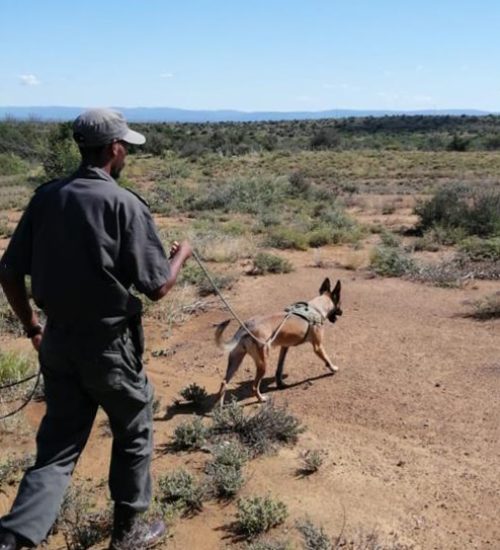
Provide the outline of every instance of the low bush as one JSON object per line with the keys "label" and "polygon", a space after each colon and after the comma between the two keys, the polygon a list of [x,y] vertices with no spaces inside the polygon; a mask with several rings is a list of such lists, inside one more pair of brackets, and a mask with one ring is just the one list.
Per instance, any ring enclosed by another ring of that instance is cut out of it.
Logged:
{"label": "low bush", "polygon": [[265,238],[264,243],[265,246],[281,249],[307,250],[308,246],[308,241],[307,236],[304,231],[296,228],[283,226],[279,226],[271,229]]}
{"label": "low bush", "polygon": [[21,456],[14,456],[8,457],[0,462],[0,489],[4,486],[18,481],[19,477],[26,469],[34,464],[35,460],[34,455],[28,453]]}
{"label": "low bush", "polygon": [[212,488],[212,492],[218,497],[228,499],[234,497],[245,483],[245,479],[241,469],[226,465],[216,462],[212,462],[207,472],[211,480]]}
{"label": "low bush", "polygon": [[481,320],[496,319],[500,318],[500,292],[497,292],[473,303],[473,311],[467,316],[477,319]]}
{"label": "low bush", "polygon": [[0,385],[8,384],[14,382],[16,382],[34,373],[34,363],[32,359],[26,355],[15,352],[4,352],[0,351]]}
{"label": "low bush", "polygon": [[217,497],[228,498],[233,497],[243,485],[245,481],[242,471],[243,466],[248,461],[248,453],[242,445],[234,441],[225,441],[216,446],[213,452],[214,458],[206,465],[206,472],[210,477],[212,481],[213,491]]}
{"label": "low bush", "polygon": [[0,239],[6,238],[10,238],[13,232],[13,227],[9,224],[8,217],[4,214],[0,215]]}
{"label": "low bush", "polygon": [[387,230],[383,230],[380,234],[381,244],[386,247],[390,247],[395,248],[400,247],[401,243],[400,239],[393,233]]}
{"label": "low bush", "polygon": [[108,537],[111,527],[111,509],[101,510],[95,510],[91,492],[82,485],[75,485],[70,487],[65,496],[58,518],[53,529],[62,532],[66,543],[67,550],[84,550],[93,546]]}
{"label": "low bush", "polygon": [[[206,296],[217,293],[211,282],[206,276],[202,269],[197,265],[190,263],[182,270],[179,279],[179,283],[190,284],[195,285],[200,296]],[[219,290],[230,289],[235,281],[235,277],[231,275],[225,275],[211,272],[210,274],[213,281]]]}
{"label": "low bush", "polygon": [[212,428],[212,434],[234,434],[248,450],[251,456],[255,456],[273,451],[277,444],[283,444],[295,443],[304,429],[297,418],[287,412],[285,407],[277,407],[271,399],[260,407],[255,414],[247,416],[243,413],[243,408],[234,401],[225,407],[214,412],[214,424]]}
{"label": "low bush", "polygon": [[164,475],[159,478],[158,483],[157,500],[162,511],[167,514],[178,513],[185,515],[193,514],[202,510],[205,494],[205,490],[195,479],[190,473],[185,470],[181,469]]}
{"label": "low bush", "polygon": [[500,236],[494,238],[486,239],[482,239],[475,237],[468,238],[460,243],[459,250],[466,255],[467,258],[473,261],[500,261]]}
{"label": "low bush", "polygon": [[333,546],[331,541],[327,534],[324,531],[322,527],[317,527],[309,520],[305,520],[298,523],[297,528],[302,535],[304,543],[303,550],[333,550]]}
{"label": "low bush", "polygon": [[17,336],[21,336],[23,333],[21,324],[17,318],[9,304],[5,295],[1,287],[0,288],[0,333],[11,334]]}
{"label": "low bush", "polygon": [[377,274],[386,277],[398,277],[409,274],[415,269],[415,265],[412,259],[404,252],[398,248],[383,246],[379,246],[374,249],[371,255],[370,262],[370,268]]}
{"label": "low bush", "polygon": [[205,443],[208,433],[200,418],[196,417],[192,422],[187,421],[182,423],[174,429],[174,433],[172,446],[176,451],[187,450],[193,450],[201,448]]}
{"label": "low bush", "polygon": [[249,274],[254,275],[262,275],[268,273],[288,273],[293,271],[293,266],[290,261],[277,255],[265,252],[259,252],[253,260],[253,266]]}
{"label": "low bush", "polygon": [[325,453],[318,450],[306,450],[300,455],[301,465],[298,472],[302,475],[309,475],[314,473],[318,471],[321,467],[323,465]]}
{"label": "low bush", "polygon": [[500,235],[500,190],[492,188],[468,188],[464,186],[449,186],[441,189],[428,201],[417,205],[415,212],[420,218],[419,229],[423,231],[439,226],[449,230],[459,230],[465,235],[476,235],[482,237],[491,237]]}
{"label": "low bush", "polygon": [[27,174],[29,167],[26,161],[21,158],[13,153],[0,153],[0,176],[7,176],[23,174]]}
{"label": "low bush", "polygon": [[200,405],[204,403],[208,396],[206,389],[202,387],[195,383],[193,383],[188,386],[184,388],[180,391],[180,395],[186,400],[194,403]]}
{"label": "low bush", "polygon": [[256,496],[238,500],[237,506],[238,508],[237,515],[238,529],[240,533],[252,538],[284,522],[288,515],[287,508],[283,502],[271,499],[269,496],[263,497]]}
{"label": "low bush", "polygon": [[244,548],[246,550],[292,550],[293,547],[287,542],[283,542],[268,540],[270,541],[261,540],[263,541],[258,541],[247,543]]}

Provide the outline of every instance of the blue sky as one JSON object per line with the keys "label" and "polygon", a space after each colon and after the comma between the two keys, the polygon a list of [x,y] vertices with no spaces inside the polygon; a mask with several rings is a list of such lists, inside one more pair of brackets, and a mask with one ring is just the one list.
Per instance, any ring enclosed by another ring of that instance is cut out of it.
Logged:
{"label": "blue sky", "polygon": [[282,110],[381,109],[473,108],[500,111],[500,0],[254,0],[243,1],[201,0],[63,0],[0,0],[0,105],[38,105],[150,107],[161,106],[194,109]]}

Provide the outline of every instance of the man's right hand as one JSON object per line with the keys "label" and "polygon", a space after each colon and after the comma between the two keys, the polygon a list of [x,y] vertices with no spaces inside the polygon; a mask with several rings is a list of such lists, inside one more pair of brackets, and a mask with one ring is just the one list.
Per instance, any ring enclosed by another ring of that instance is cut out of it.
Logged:
{"label": "man's right hand", "polygon": [[190,243],[186,239],[180,243],[175,240],[171,247],[169,256],[171,260],[176,256],[180,255],[182,262],[188,259],[192,254],[192,248]]}

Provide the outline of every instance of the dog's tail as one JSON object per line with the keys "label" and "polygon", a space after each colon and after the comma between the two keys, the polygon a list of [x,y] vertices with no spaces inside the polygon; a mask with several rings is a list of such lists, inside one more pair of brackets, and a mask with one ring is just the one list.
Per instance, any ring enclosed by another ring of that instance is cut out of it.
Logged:
{"label": "dog's tail", "polygon": [[231,320],[232,319],[228,319],[216,325],[215,336],[215,341],[218,347],[228,352],[232,351],[238,343],[239,339],[236,333],[231,340],[227,342],[223,342],[222,337],[223,333],[227,327]]}

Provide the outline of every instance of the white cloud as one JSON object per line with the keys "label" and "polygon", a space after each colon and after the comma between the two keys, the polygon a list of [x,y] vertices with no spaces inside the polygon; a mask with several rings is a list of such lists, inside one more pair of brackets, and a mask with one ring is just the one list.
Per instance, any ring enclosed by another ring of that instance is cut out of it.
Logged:
{"label": "white cloud", "polygon": [[160,78],[166,79],[171,78],[173,78],[174,74],[172,73],[161,73],[160,76]]}
{"label": "white cloud", "polygon": [[19,75],[19,80],[22,86],[36,86],[40,84],[41,83],[37,76],[36,76],[32,74],[26,74],[22,75]]}

